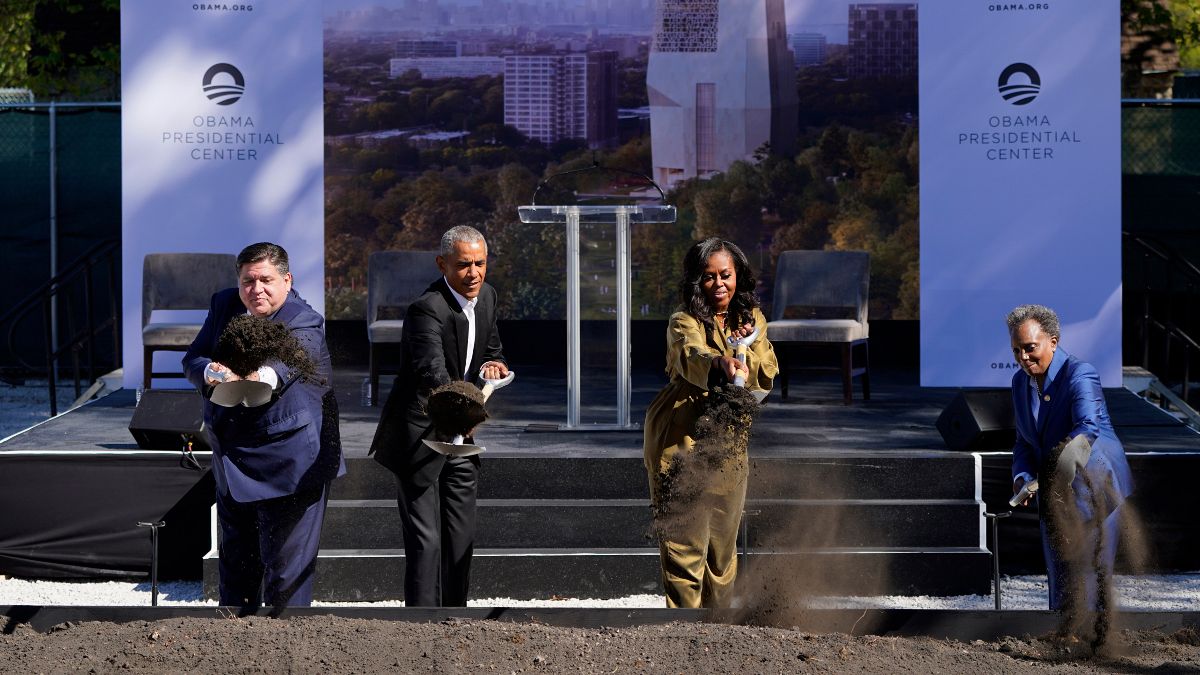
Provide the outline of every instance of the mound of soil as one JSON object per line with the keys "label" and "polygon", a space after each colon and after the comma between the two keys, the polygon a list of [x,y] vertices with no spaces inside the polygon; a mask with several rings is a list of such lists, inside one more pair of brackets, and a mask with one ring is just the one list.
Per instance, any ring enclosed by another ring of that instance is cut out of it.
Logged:
{"label": "mound of soil", "polygon": [[1123,650],[1117,656],[1094,658],[1055,641],[1031,638],[965,642],[924,638],[808,634],[797,630],[717,624],[679,623],[628,628],[565,628],[536,624],[453,620],[440,623],[415,623],[315,616],[286,619],[249,618],[173,619],[150,622],[64,624],[43,635],[20,623],[0,633],[0,660],[11,673],[65,672],[132,673],[191,672],[319,673],[382,672],[505,673],[528,672],[645,673],[943,672],[993,674],[1020,672],[1100,673],[1118,672],[1195,672],[1200,666],[1200,649],[1189,636],[1139,633],[1122,633]]}

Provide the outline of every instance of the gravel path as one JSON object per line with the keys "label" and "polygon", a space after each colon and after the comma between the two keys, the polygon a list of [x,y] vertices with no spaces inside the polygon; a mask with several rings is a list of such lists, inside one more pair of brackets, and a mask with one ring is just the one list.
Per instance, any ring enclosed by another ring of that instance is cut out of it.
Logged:
{"label": "gravel path", "polygon": [[[28,380],[22,385],[13,385],[0,380],[0,441],[14,434],[49,419],[49,394],[46,380]],[[57,396],[60,413],[66,411],[75,400],[73,382],[65,381],[57,388]]]}
{"label": "gravel path", "polygon": [[[150,604],[150,584],[143,582],[73,582],[0,579],[0,605],[21,605],[134,606]],[[1116,575],[1116,585],[1121,609],[1128,611],[1200,611],[1200,572],[1187,574],[1140,576]],[[823,609],[845,608],[916,609],[961,609],[984,610],[993,608],[994,599],[990,596],[967,595],[946,597],[922,596],[827,597],[811,599],[811,607]],[[591,607],[658,608],[665,606],[660,595],[636,595],[617,599],[552,599],[483,598],[470,601],[471,606],[494,607]],[[1003,605],[1005,609],[1045,609],[1047,589],[1045,576],[1002,577]],[[215,601],[206,601],[203,597],[201,582],[196,581],[160,583],[160,605],[216,605]],[[313,603],[318,606],[403,606],[401,601],[373,603]]]}

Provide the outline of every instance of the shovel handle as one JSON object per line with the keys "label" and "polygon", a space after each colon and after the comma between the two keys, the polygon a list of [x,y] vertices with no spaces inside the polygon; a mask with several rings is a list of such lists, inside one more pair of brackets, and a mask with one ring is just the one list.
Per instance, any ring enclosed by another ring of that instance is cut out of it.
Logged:
{"label": "shovel handle", "polygon": [[483,377],[481,367],[479,377],[484,380],[484,384],[481,389],[485,402],[495,390],[506,386],[513,381],[515,375],[515,371],[509,371],[508,375],[500,379],[487,379]]}
{"label": "shovel handle", "polygon": [[1010,507],[1016,507],[1026,501],[1032,495],[1038,491],[1038,479],[1033,480],[1025,483],[1022,487],[1020,491],[1009,500]]}

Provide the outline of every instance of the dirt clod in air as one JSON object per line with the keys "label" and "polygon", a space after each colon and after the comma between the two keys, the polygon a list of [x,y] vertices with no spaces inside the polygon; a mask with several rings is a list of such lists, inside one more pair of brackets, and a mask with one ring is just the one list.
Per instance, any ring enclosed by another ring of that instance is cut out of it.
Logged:
{"label": "dirt clod in air", "polygon": [[[1058,633],[1066,639],[1077,639],[1081,646],[1099,653],[1107,648],[1112,634],[1116,608],[1113,581],[1105,563],[1106,533],[1104,523],[1107,513],[1104,507],[1104,486],[1095,485],[1087,472],[1080,470],[1073,475],[1059,475],[1058,462],[1068,442],[1064,441],[1054,448],[1047,459],[1047,470],[1040,500],[1051,545],[1059,554],[1064,570],[1063,578],[1065,586],[1062,623]],[[1085,521],[1078,507],[1072,478],[1081,481],[1088,492],[1091,519]]]}
{"label": "dirt clod in air", "polygon": [[672,539],[672,534],[687,530],[704,507],[703,496],[711,490],[730,483],[739,475],[744,477],[748,469],[747,450],[751,427],[762,406],[746,388],[726,385],[712,388],[706,398],[703,413],[696,421],[692,437],[696,442],[691,452],[679,452],[672,459],[666,471],[659,475],[658,498],[653,506],[654,534],[660,539]]}

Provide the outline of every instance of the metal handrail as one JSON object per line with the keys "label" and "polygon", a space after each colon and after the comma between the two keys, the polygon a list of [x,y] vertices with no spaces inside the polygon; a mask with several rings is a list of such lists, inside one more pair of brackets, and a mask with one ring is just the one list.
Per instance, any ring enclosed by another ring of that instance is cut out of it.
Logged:
{"label": "metal handrail", "polygon": [[1156,240],[1142,235],[1135,235],[1127,231],[1122,231],[1123,235],[1129,240],[1169,264],[1178,266],[1200,285],[1200,268],[1176,253],[1165,251],[1166,247]]}
{"label": "metal handrail", "polygon": [[[1177,343],[1183,347],[1183,368],[1181,388],[1181,400],[1187,401],[1190,391],[1190,368],[1193,355],[1200,355],[1200,343],[1175,322],[1168,305],[1167,318],[1159,318],[1152,315],[1150,293],[1152,289],[1148,281],[1143,279],[1142,315],[1139,320],[1142,342],[1142,367],[1150,371],[1151,330],[1161,333],[1163,341],[1163,361],[1169,365],[1172,346]],[[1200,288],[1200,268],[1151,238],[1135,235],[1123,230],[1123,235],[1127,243],[1136,245],[1141,250],[1143,257],[1151,256],[1162,262],[1167,275],[1165,292],[1169,295],[1175,292],[1177,285],[1177,277],[1183,277],[1183,285],[1193,285]]]}
{"label": "metal handrail", "polygon": [[[40,307],[43,315],[45,365],[48,384],[51,416],[58,415],[56,366],[64,355],[71,354],[76,398],[82,391],[79,352],[85,351],[87,370],[91,378],[95,372],[95,338],[108,329],[112,330],[115,364],[121,363],[120,325],[117,295],[118,263],[121,247],[120,240],[108,239],[97,244],[76,260],[0,317],[0,325],[8,322],[7,346],[14,359],[27,368],[36,369],[18,354],[14,344],[16,329],[27,316]],[[85,325],[75,330],[70,322],[74,315],[69,306],[66,315],[68,319],[67,336],[61,345],[55,345],[53,321],[54,300],[61,295],[71,302],[65,291],[75,282],[82,282]],[[106,318],[97,322],[92,275],[93,269],[107,264],[109,306]]]}

